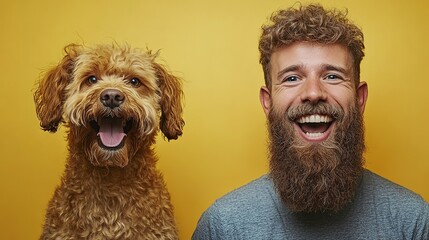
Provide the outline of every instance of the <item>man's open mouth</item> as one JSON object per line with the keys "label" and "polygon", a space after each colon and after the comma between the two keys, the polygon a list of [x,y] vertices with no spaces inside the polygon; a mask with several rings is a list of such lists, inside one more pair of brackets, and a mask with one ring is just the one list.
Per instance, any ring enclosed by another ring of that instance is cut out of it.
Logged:
{"label": "man's open mouth", "polygon": [[308,115],[300,117],[297,119],[295,121],[303,133],[305,134],[306,138],[311,139],[316,139],[323,138],[323,135],[327,132],[334,121],[333,118],[327,115],[311,114],[313,115]]}
{"label": "man's open mouth", "polygon": [[92,128],[96,131],[99,145],[104,148],[110,150],[116,150],[122,148],[124,145],[124,141],[127,134],[131,129],[133,124],[133,119],[125,119],[117,117],[103,117],[97,120],[92,120],[90,123]]}

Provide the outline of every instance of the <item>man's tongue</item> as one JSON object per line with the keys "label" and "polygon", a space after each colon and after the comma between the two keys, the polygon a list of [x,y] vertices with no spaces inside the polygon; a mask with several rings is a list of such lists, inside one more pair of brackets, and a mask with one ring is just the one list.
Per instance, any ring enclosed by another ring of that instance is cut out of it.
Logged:
{"label": "man's tongue", "polygon": [[329,127],[329,124],[327,123],[307,123],[303,124],[300,124],[301,129],[305,132],[308,133],[322,133],[326,131]]}
{"label": "man's tongue", "polygon": [[98,134],[97,134],[99,137],[104,146],[109,147],[116,147],[121,143],[123,139],[126,135],[123,130],[122,121],[120,118],[114,118],[104,117],[99,123],[100,128]]}

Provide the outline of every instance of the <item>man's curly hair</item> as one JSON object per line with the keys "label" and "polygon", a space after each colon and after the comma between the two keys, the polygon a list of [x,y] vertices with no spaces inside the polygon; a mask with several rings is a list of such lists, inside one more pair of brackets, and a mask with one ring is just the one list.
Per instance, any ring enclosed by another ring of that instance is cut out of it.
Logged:
{"label": "man's curly hair", "polygon": [[357,85],[360,80],[360,65],[361,61],[364,56],[364,37],[361,30],[347,19],[347,11],[331,10],[325,10],[320,4],[313,4],[306,6],[299,5],[297,9],[292,7],[288,9],[275,12],[270,19],[273,23],[262,26],[262,34],[259,42],[260,62],[263,68],[266,87],[271,90],[271,80],[270,71],[271,69],[270,60],[272,53],[282,46],[286,46],[299,41],[327,44],[340,44],[347,47],[352,56],[355,84]]}

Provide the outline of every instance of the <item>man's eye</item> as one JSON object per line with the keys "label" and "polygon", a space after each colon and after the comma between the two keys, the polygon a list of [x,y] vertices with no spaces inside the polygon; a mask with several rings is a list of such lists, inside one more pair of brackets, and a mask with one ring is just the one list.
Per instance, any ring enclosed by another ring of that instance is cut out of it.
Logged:
{"label": "man's eye", "polygon": [[293,82],[298,81],[298,77],[296,76],[290,76],[285,78],[284,77],[283,82]]}
{"label": "man's eye", "polygon": [[334,74],[330,74],[328,75],[323,79],[330,80],[340,80],[344,79],[340,76]]}
{"label": "man's eye", "polygon": [[134,77],[135,78],[131,78],[129,81],[130,84],[135,87],[139,87],[141,84],[141,82],[138,78]]}

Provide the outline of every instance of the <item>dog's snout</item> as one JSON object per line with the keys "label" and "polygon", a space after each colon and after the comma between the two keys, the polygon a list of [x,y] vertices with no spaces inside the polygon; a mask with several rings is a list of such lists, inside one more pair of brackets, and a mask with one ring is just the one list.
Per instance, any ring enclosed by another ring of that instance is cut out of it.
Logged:
{"label": "dog's snout", "polygon": [[118,107],[124,102],[125,98],[124,94],[120,91],[116,89],[107,89],[103,91],[100,96],[100,100],[103,104],[105,106],[113,109],[114,108]]}

